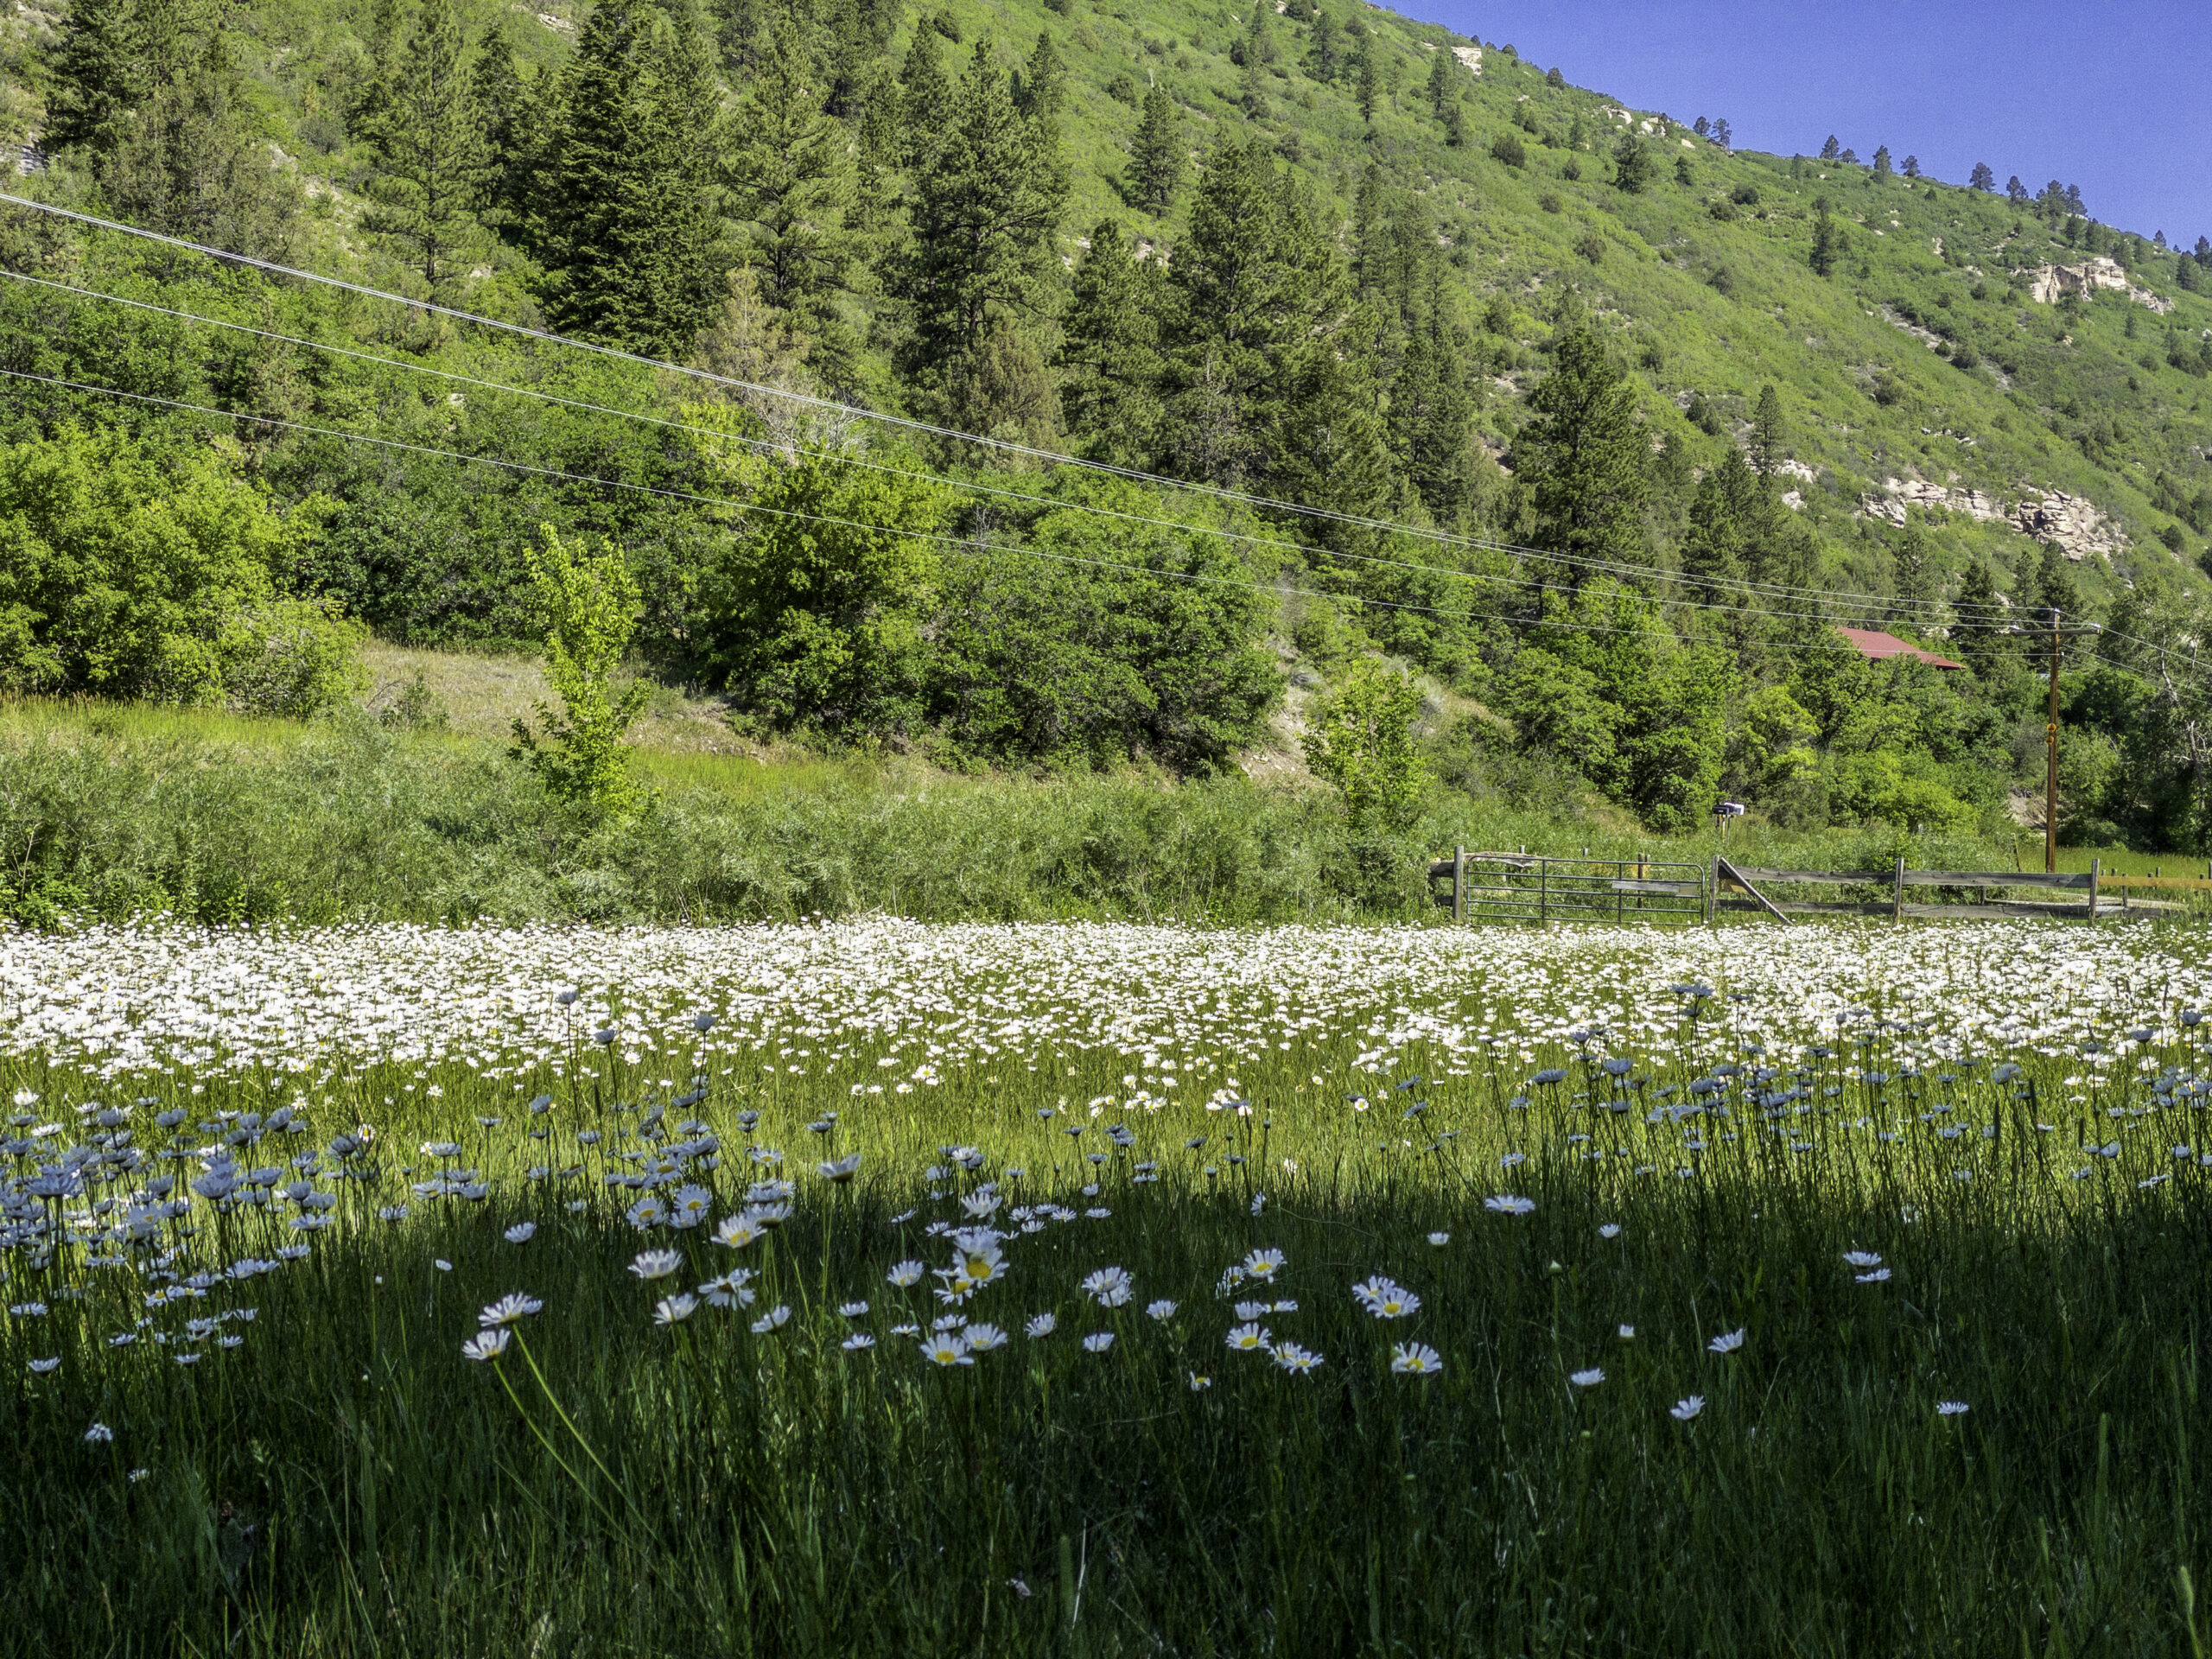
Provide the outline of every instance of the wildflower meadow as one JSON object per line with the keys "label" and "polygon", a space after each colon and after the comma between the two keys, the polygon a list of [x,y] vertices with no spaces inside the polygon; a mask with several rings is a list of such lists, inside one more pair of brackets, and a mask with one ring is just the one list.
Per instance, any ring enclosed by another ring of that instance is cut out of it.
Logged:
{"label": "wildflower meadow", "polygon": [[2212,962],[2197,935],[2147,926],[1738,927],[1711,931],[943,926],[876,920],[717,930],[124,929],[0,935],[0,1652],[304,1655],[2204,1653],[2207,1550],[2193,1462],[2212,1287]]}

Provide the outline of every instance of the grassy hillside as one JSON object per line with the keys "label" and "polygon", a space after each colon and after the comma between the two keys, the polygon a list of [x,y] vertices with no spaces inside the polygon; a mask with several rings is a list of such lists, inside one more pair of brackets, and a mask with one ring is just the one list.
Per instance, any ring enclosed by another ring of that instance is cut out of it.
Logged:
{"label": "grassy hillside", "polygon": [[[1241,105],[1246,77],[1230,58],[1248,17],[1205,4],[956,3],[904,21],[882,60],[895,66],[917,29],[963,45],[988,39],[1015,64],[1040,32],[1051,35],[1068,69],[1063,132],[1073,187],[1059,241],[1071,264],[1096,220],[1110,215],[1172,254],[1185,200],[1155,215],[1130,202],[1122,187],[1140,114],[1130,95],[1157,79],[1181,105],[1194,165],[1217,139],[1264,135],[1349,238],[1367,170],[1427,210],[1485,357],[1481,429],[1500,453],[1511,442],[1538,342],[1561,289],[1573,289],[1619,334],[1649,388],[1654,434],[1704,442],[1678,412],[1696,398],[1738,430],[1762,384],[1782,391],[1799,461],[1815,471],[1803,508],[1840,546],[1831,586],[1864,593],[1885,587],[1885,523],[1862,516],[1862,499],[1894,480],[1986,492],[2005,506],[2052,490],[2084,497],[2113,522],[2113,552],[2082,562],[2093,593],[2162,560],[2191,569],[2212,522],[2212,467],[2202,362],[2190,354],[2212,332],[2212,301],[2177,286],[2174,258],[2126,235],[2096,240],[2126,260],[2135,297],[2105,289],[2087,304],[2036,303],[2029,296],[2035,270],[2091,259],[2078,220],[2060,227],[2001,195],[1843,165],[1718,149],[1660,112],[1635,111],[1548,75],[1492,44],[1450,72],[1465,112],[1466,143],[1451,148],[1426,92],[1433,59],[1471,44],[1444,29],[1375,10],[1382,91],[1371,122],[1361,119],[1357,86],[1313,77],[1313,25],[1278,15],[1256,119]],[[319,228],[308,240],[317,264],[373,271],[385,262],[353,228],[370,164],[341,111],[371,65],[369,5],[268,3],[239,9],[236,20],[267,136],[306,181]],[[499,40],[541,73],[567,57],[582,13],[568,0],[538,11],[476,3],[463,12],[473,35]],[[7,107],[17,142],[35,141],[42,66],[61,18],[23,6],[5,20]],[[1940,515],[1945,575],[1971,550],[1997,556],[2001,573],[2033,554],[2027,537],[1961,511]],[[1611,149],[1630,128],[1650,135],[1662,163],[1656,183],[1635,196],[1614,188]],[[1824,195],[1847,229],[1847,251],[1827,280],[1808,267],[1814,200]],[[498,312],[528,303],[490,282],[474,301]],[[1522,165],[1494,159],[1493,143],[1510,135],[1522,144]],[[2156,539],[2179,531],[2184,558],[2171,561]],[[1953,367],[1953,346],[1968,346],[1973,367]]]}
{"label": "grassy hillside", "polygon": [[[1778,832],[1905,833],[1929,821],[2003,840],[2008,791],[2041,775],[2040,667],[1999,639],[1965,676],[1831,673],[1829,620],[1886,626],[1932,641],[1986,571],[1994,608],[2046,603],[2055,578],[2114,634],[2063,683],[2070,836],[2198,853],[2212,833],[2197,624],[2212,513],[2212,270],[2079,213],[1864,166],[1724,149],[1660,112],[1629,110],[1497,47],[1378,10],[1014,1],[915,10],[829,0],[796,18],[828,135],[858,166],[826,292],[778,309],[759,216],[722,221],[709,263],[752,265],[715,322],[671,353],[942,422],[963,396],[1010,413],[993,432],[1395,520],[1406,536],[1090,478],[926,437],[883,438],[866,453],[957,478],[954,496],[874,475],[762,466],[723,442],[855,445],[853,430],[718,402],[696,382],[251,272],[25,211],[1,215],[0,371],[128,391],[137,404],[19,378],[0,383],[0,437],[37,446],[82,422],[122,432],[161,468],[209,458],[280,520],[288,552],[266,582],[342,606],[390,642],[372,665],[380,705],[438,664],[422,647],[511,648],[539,635],[529,562],[547,537],[611,539],[639,584],[649,747],[710,752],[800,740],[899,748],[944,768],[1216,771],[1264,748],[1258,772],[1294,771],[1304,707],[1376,657],[1426,675],[1431,749],[1448,799],[1693,828],[1715,791],[1744,796]],[[176,79],[276,181],[267,200],[181,140],[163,154],[224,211],[129,175],[127,149],[53,139],[82,92],[88,18],[154,29],[128,0],[0,18],[0,124],[25,149],[15,188],[49,202],[248,240],[296,266],[416,296],[432,290],[389,232],[391,130],[373,116],[430,4],[268,3],[198,19],[209,54]],[[1180,448],[1222,321],[1190,296],[1205,189],[1260,151],[1328,333],[1282,380],[1315,407],[1291,467],[1250,478]],[[1036,258],[953,370],[936,359],[912,264],[929,188],[914,132],[931,54],[948,99],[980,44],[1051,143],[1025,162],[1058,181]],[[462,59],[505,111],[499,166],[531,178],[480,205],[481,239],[435,291],[468,311],[543,327],[575,303],[549,197],[590,11],[458,3]],[[1494,546],[1566,546],[1542,505],[1540,390],[1586,327],[1625,376],[1643,469],[1637,520],[1609,549],[1631,572],[1625,595],[1554,601],[1561,568]],[[880,583],[827,628],[898,612],[907,652],[860,691],[798,708],[763,660],[762,629],[808,588],[738,601],[774,523],[798,512],[895,528],[891,552],[830,550],[823,568]],[[1766,388],[1783,433],[1764,489],[1802,553],[1752,569],[1827,594],[1757,597],[1749,626],[1696,606],[1660,575],[1685,568],[1700,484],[1748,442]],[[1126,312],[1158,323],[1157,440],[1139,446],[1114,406],[1082,403],[1084,288],[1110,219],[1139,255]],[[694,15],[672,0],[667,16],[697,17],[715,117],[690,137],[735,213],[738,141],[775,51],[771,13],[736,0]],[[426,689],[462,725],[494,736],[532,683],[519,666]],[[1421,463],[1409,375],[1431,341],[1454,453]],[[1141,134],[1152,94],[1168,97],[1180,182],[1153,188]],[[1681,728],[1696,753],[1659,788],[1630,746]],[[40,677],[34,663],[0,689],[148,695],[143,686]],[[1586,679],[1610,733],[1592,739],[1567,703]],[[143,136],[160,113],[150,92],[117,130]]]}

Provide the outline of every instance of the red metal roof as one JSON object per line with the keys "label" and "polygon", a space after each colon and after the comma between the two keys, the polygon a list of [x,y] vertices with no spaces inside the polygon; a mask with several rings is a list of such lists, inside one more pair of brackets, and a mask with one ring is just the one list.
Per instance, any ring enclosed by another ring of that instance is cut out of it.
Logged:
{"label": "red metal roof", "polygon": [[1915,658],[1940,670],[1963,670],[1964,664],[1942,658],[1887,632],[1838,626],[1836,632],[1844,636],[1862,656],[1872,661],[1881,661],[1901,656]]}

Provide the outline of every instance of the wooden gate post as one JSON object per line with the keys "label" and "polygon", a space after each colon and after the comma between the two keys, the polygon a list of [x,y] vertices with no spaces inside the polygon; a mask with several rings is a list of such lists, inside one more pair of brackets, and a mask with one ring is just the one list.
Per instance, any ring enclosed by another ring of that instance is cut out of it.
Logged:
{"label": "wooden gate post", "polygon": [[2090,868],[2087,922],[2093,926],[2096,923],[2101,873],[2101,857],[2093,857]]}
{"label": "wooden gate post", "polygon": [[1901,855],[1896,861],[1894,876],[1893,920],[1903,920],[1905,863],[1904,858]]}
{"label": "wooden gate post", "polygon": [[1452,869],[1453,915],[1455,923],[1464,924],[1466,919],[1467,900],[1465,880],[1465,853],[1464,845],[1455,845]]}

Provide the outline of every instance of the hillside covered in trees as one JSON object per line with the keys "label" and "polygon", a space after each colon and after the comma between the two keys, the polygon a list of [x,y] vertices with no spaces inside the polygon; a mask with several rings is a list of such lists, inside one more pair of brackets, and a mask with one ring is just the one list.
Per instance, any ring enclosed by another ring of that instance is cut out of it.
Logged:
{"label": "hillside covered in trees", "polygon": [[[1928,180],[1895,133],[1860,160],[1833,137],[1791,157],[1732,150],[1726,124],[1625,109],[1500,46],[1338,0],[1239,10],[1166,0],[1018,0],[906,10],[895,0],[620,0],[540,11],[461,0],[75,0],[0,20],[0,137],[22,150],[10,193],[79,216],[0,205],[0,688],[271,707],[325,695],[358,628],[407,643],[493,646],[538,636],[546,548],[615,548],[651,673],[723,696],[747,728],[916,750],[949,766],[1220,772],[1265,737],[1288,696],[1325,773],[1332,733],[1418,717],[1427,735],[1406,769],[1477,793],[1594,790],[1657,830],[1693,830],[1724,791],[1790,824],[1993,825],[2043,756],[2042,617],[2101,621],[2062,675],[2068,836],[2202,852],[2212,838],[2202,564],[2212,523],[2212,244],[2107,226],[2066,186]],[[1835,624],[1891,630],[1966,666],[1862,660]],[[1353,815],[1389,818],[1407,791],[1347,788]],[[201,246],[355,284],[317,284]]]}

